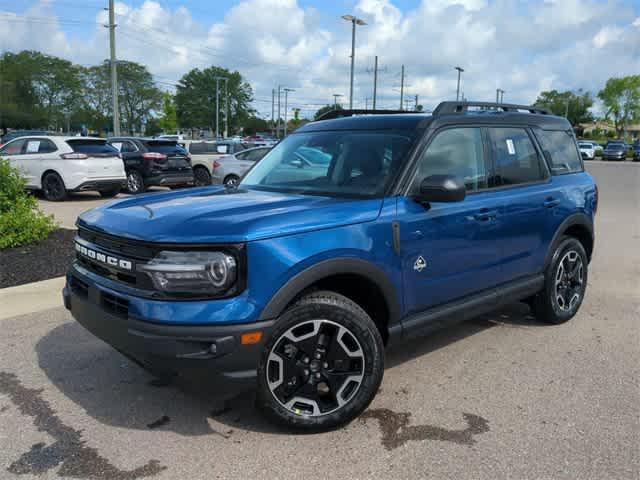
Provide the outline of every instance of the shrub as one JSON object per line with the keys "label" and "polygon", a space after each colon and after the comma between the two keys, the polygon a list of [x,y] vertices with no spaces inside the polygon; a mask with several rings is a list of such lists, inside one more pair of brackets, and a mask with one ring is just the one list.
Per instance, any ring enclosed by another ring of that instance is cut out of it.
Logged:
{"label": "shrub", "polygon": [[595,156],[598,157],[603,157],[604,151],[602,148],[599,148],[595,150]]}
{"label": "shrub", "polygon": [[39,241],[45,239],[56,227],[53,217],[45,214],[38,209],[37,201],[25,191],[25,180],[17,169],[12,167],[7,160],[0,159],[0,249],[18,246]]}

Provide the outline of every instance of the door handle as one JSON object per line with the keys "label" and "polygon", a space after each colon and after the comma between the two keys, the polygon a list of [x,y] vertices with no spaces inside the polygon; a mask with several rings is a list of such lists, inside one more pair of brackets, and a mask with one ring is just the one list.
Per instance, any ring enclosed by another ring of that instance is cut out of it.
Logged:
{"label": "door handle", "polygon": [[474,220],[483,222],[495,220],[497,216],[497,210],[491,210],[484,208],[474,215]]}
{"label": "door handle", "polygon": [[543,206],[546,208],[553,208],[559,205],[561,200],[555,199],[553,197],[549,197],[544,201]]}

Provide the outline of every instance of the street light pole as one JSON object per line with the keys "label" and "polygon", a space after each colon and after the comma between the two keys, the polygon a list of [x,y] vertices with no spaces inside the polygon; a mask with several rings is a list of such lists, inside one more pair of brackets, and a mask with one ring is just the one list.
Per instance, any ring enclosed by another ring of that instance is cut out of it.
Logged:
{"label": "street light pole", "polygon": [[283,138],[286,137],[287,133],[287,110],[288,96],[288,92],[292,92],[295,90],[288,88],[284,88],[285,97],[284,110],[284,133]]}
{"label": "street light pole", "polygon": [[352,15],[343,15],[342,17],[343,19],[352,23],[352,42],[351,55],[350,78],[350,88],[349,109],[353,109],[353,93],[354,73],[355,51],[355,41],[356,25],[360,25],[362,26],[366,25],[366,22]]}
{"label": "street light pole", "polygon": [[456,101],[459,101],[460,88],[461,78],[461,73],[464,72],[464,69],[458,66],[454,67],[454,69],[458,71],[457,82],[457,86]]}
{"label": "street light pole", "polygon": [[337,100],[338,98],[344,96],[341,94],[333,94],[334,100],[334,110],[337,110]]}
{"label": "street light pole", "polygon": [[109,20],[110,48],[111,85],[112,91],[112,102],[113,130],[114,136],[120,136],[119,106],[118,103],[118,91],[117,68],[115,36],[115,30],[116,26],[115,21],[115,11],[114,0],[109,0]]}

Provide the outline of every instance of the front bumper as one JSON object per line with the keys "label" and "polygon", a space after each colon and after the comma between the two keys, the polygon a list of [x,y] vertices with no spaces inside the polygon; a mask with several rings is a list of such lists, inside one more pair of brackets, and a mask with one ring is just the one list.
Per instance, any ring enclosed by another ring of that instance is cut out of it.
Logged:
{"label": "front bumper", "polygon": [[[70,273],[63,291],[64,305],[79,323],[97,337],[104,341],[139,365],[158,377],[171,377],[180,376],[192,381],[203,381],[217,383],[231,383],[239,386],[254,385],[258,363],[264,344],[272,329],[274,321],[268,321],[229,325],[196,325],[192,326],[159,324],[131,318],[128,313],[126,299],[118,297],[94,285],[82,281]],[[240,339],[242,333],[262,331],[262,338],[257,344],[242,345]]]}
{"label": "front bumper", "polygon": [[603,156],[604,161],[605,160],[612,161],[621,161],[625,160],[626,156],[625,155],[611,154],[606,154],[606,152]]}

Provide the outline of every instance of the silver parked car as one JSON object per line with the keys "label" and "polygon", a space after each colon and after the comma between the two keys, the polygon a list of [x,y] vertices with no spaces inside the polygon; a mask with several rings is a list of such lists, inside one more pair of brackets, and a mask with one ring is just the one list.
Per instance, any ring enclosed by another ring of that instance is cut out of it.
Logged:
{"label": "silver parked car", "polygon": [[256,147],[233,154],[224,156],[217,159],[213,165],[213,175],[212,184],[220,184],[233,185],[237,184],[246,171],[254,165],[258,161],[264,157],[271,149],[271,147]]}

